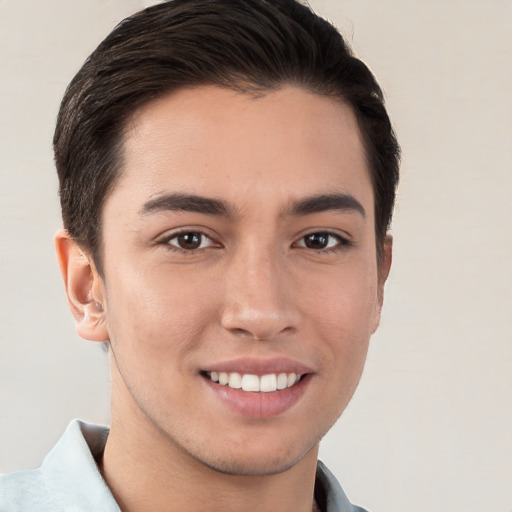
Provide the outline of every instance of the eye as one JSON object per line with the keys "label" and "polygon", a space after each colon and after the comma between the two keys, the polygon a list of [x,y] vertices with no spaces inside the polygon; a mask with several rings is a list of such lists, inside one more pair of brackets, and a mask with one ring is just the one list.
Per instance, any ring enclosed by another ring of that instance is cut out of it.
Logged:
{"label": "eye", "polygon": [[348,241],[338,235],[332,233],[326,232],[313,232],[315,233],[310,233],[304,236],[297,242],[297,246],[315,250],[319,250],[334,249],[340,246],[347,245]]}
{"label": "eye", "polygon": [[166,240],[164,242],[173,248],[180,249],[184,251],[194,251],[210,247],[215,245],[212,239],[202,232],[196,231],[183,231],[173,235]]}

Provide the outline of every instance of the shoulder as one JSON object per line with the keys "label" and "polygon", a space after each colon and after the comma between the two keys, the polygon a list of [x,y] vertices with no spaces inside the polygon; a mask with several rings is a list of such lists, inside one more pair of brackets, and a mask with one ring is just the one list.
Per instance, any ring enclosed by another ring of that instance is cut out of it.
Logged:
{"label": "shoulder", "polygon": [[19,471],[4,475],[0,475],[0,512],[32,512],[36,511],[41,512],[53,510],[52,503],[44,482],[44,478],[40,469],[33,469],[35,470]]}

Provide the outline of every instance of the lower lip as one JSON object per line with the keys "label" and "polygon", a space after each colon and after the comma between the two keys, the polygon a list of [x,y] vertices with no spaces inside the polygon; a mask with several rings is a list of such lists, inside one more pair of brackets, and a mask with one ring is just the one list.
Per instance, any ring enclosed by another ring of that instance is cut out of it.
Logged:
{"label": "lower lip", "polygon": [[204,381],[215,394],[217,398],[231,409],[247,417],[260,419],[271,418],[280,415],[289,409],[298,402],[305,392],[311,378],[311,374],[305,374],[299,382],[289,388],[272,392],[246,392],[240,389],[235,389],[228,386],[219,384],[212,381],[206,377],[203,377]]}

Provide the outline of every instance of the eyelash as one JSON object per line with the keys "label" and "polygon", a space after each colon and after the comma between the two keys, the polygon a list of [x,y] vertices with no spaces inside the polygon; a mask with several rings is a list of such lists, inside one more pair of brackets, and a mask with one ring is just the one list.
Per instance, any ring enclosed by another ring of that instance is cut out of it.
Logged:
{"label": "eyelash", "polygon": [[[162,239],[157,243],[164,245],[168,250],[185,254],[195,254],[207,248],[217,248],[221,245],[217,243],[210,236],[200,230],[184,229]],[[293,246],[313,251],[318,254],[327,254],[340,251],[349,246],[353,245],[351,241],[339,234],[327,231],[315,231],[301,236],[296,243],[295,241]],[[316,249],[311,247],[307,247],[305,239],[314,235],[322,236],[328,239],[336,239],[335,245],[328,247]],[[188,249],[174,245],[170,242],[186,235],[194,235],[200,237],[200,246],[193,249]],[[206,247],[201,247],[205,239],[210,241],[210,245]],[[299,242],[304,242],[300,246]]]}
{"label": "eyelash", "polygon": [[[319,254],[327,254],[340,251],[352,245],[352,242],[347,238],[340,235],[340,234],[327,231],[316,231],[305,234],[298,240],[304,242],[304,245],[300,245],[298,246],[307,249],[312,250]],[[334,246],[317,249],[305,246],[305,239],[314,235],[324,237],[329,238],[337,240]],[[298,245],[297,241],[294,245]]]}
{"label": "eyelash", "polygon": [[[165,245],[168,250],[178,252],[184,254],[193,254],[203,250],[210,247],[219,247],[220,245],[215,242],[210,236],[203,232],[199,230],[185,229],[174,233],[164,238],[159,241],[160,244]],[[195,235],[199,237],[201,241],[200,245],[202,245],[205,239],[210,241],[212,244],[207,247],[200,247],[193,249],[188,249],[174,245],[170,242],[180,237],[186,235]]]}

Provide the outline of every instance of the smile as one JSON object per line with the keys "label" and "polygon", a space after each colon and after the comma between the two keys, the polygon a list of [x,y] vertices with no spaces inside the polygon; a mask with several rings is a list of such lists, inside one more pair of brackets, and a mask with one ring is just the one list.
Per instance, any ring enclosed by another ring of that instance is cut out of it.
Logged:
{"label": "smile", "polygon": [[292,387],[301,380],[302,375],[294,373],[282,373],[276,374],[272,373],[259,376],[254,374],[244,374],[236,372],[205,372],[205,375],[213,382],[235,389],[240,389],[247,392],[259,392],[268,393],[286,389]]}

